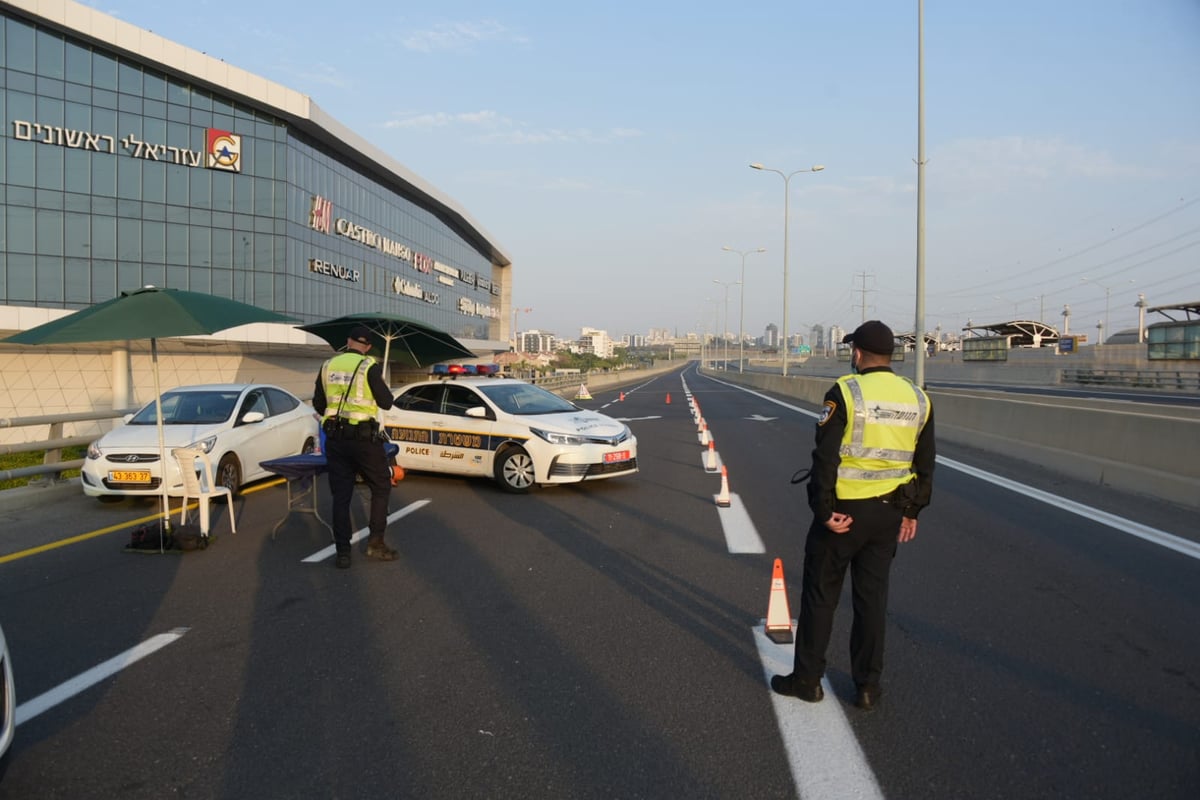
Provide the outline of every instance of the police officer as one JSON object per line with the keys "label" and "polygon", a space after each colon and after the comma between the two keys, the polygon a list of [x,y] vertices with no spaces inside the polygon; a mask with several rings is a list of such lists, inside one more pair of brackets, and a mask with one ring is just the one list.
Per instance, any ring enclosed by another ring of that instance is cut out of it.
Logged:
{"label": "police officer", "polygon": [[889,572],[899,542],[910,542],[916,535],[918,512],[930,503],[935,454],[932,406],[924,391],[890,369],[895,341],[892,330],[881,321],[867,321],[842,340],[852,345],[853,374],[840,378],[826,394],[822,414],[817,423],[808,501],[814,516],[806,539],[801,608],[792,674],[771,677],[773,691],[817,703],[824,697],[821,680],[826,668],[825,656],[846,570],[852,571],[853,619],[850,644],[852,677],[857,687],[855,705],[871,711],[880,698]]}
{"label": "police officer", "polygon": [[322,416],[322,427],[326,435],[326,454],[333,505],[332,529],[337,552],[335,564],[338,569],[351,567],[351,535],[350,506],[357,474],[361,475],[371,494],[368,541],[366,555],[369,560],[391,561],[397,559],[397,552],[386,545],[384,539],[391,486],[391,471],[383,445],[383,438],[377,418],[379,409],[392,408],[393,399],[382,375],[381,365],[368,354],[372,346],[371,330],[361,324],[350,331],[344,351],[325,362],[316,380],[312,407]]}

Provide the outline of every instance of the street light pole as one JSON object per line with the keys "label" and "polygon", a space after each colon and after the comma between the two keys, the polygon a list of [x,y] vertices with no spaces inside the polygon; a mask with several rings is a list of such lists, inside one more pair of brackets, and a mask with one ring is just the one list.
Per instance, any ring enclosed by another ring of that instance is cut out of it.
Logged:
{"label": "street light pole", "polygon": [[[1110,322],[1109,316],[1111,287],[1107,286],[1087,277],[1082,277],[1080,282],[1085,282],[1092,283],[1104,289],[1106,298],[1105,307],[1105,315],[1103,327],[1101,335],[1101,341],[1097,342],[1097,345],[1103,345],[1102,338],[1105,332],[1111,335]],[[1128,283],[1132,284],[1136,281],[1129,278]]]}
{"label": "street light pole", "polygon": [[727,337],[728,327],[728,291],[731,286],[741,285],[741,281],[731,282],[724,282],[713,278],[713,282],[723,286],[725,290],[725,318],[724,329],[722,332],[722,338],[724,341],[724,367],[727,371],[728,363],[728,341]]}
{"label": "street light pole", "polygon": [[760,247],[755,249],[744,251],[735,250],[727,246],[723,246],[722,250],[737,253],[741,258],[741,265],[740,282],[742,286],[740,293],[739,336],[739,373],[744,372],[744,298],[745,292],[744,288],[745,282],[744,276],[745,264],[745,259],[748,254],[765,252],[766,248]]}
{"label": "street light pole", "polygon": [[783,255],[784,265],[782,341],[783,346],[782,357],[782,376],[787,377],[788,333],[788,232],[789,210],[789,183],[792,176],[802,173],[817,172],[824,170],[824,165],[815,165],[807,169],[797,170],[791,173],[786,174],[780,170],[766,167],[762,164],[757,162],[749,165],[753,169],[769,172],[773,172],[783,177],[785,190],[784,219],[784,248]]}

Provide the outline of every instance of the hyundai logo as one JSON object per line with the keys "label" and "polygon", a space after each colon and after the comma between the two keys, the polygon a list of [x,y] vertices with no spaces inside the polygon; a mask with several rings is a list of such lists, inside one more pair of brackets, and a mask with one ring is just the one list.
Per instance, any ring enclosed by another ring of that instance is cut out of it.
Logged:
{"label": "hyundai logo", "polygon": [[123,460],[128,463],[137,463],[141,458],[135,454],[131,454],[126,456]]}

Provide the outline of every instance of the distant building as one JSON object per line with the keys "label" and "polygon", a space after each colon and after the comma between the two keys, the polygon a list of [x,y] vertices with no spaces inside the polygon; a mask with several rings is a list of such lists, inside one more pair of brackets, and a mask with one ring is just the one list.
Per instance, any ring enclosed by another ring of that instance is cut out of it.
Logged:
{"label": "distant building", "polygon": [[519,350],[528,353],[548,353],[556,350],[556,344],[554,334],[537,330],[529,330],[518,335]]}
{"label": "distant building", "polygon": [[613,344],[607,332],[602,330],[584,327],[578,340],[576,352],[593,354],[600,358],[613,358]]}
{"label": "distant building", "polygon": [[773,323],[771,323],[766,326],[763,339],[764,346],[771,348],[777,348],[779,345],[779,338],[778,327]]}

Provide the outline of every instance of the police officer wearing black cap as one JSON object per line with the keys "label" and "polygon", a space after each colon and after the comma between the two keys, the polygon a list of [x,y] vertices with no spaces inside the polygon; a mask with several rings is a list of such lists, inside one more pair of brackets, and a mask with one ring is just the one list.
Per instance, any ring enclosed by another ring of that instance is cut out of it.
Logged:
{"label": "police officer wearing black cap", "polygon": [[381,365],[368,354],[373,344],[370,328],[360,325],[350,331],[344,351],[325,362],[316,380],[312,405],[321,416],[326,439],[325,447],[333,505],[332,516],[333,536],[337,552],[335,566],[342,569],[351,567],[351,531],[350,508],[356,477],[360,474],[370,490],[369,534],[366,555],[368,559],[388,561],[397,559],[397,552],[387,546],[384,540],[391,486],[391,471],[383,445],[383,437],[378,420],[378,410],[392,408],[393,398],[383,377]]}
{"label": "police officer wearing black cap", "polygon": [[926,393],[907,379],[893,374],[890,364],[895,342],[893,332],[882,321],[867,321],[842,340],[852,345],[853,374],[840,378],[825,395],[823,411],[817,423],[808,495],[814,517],[806,539],[801,608],[792,674],[771,677],[773,691],[817,703],[825,696],[821,683],[826,666],[825,656],[846,570],[851,572],[854,615],[850,641],[851,671],[857,689],[855,704],[866,711],[874,708],[880,698],[889,572],[899,542],[910,542],[916,535],[918,513],[930,503],[935,456],[932,406]]}

